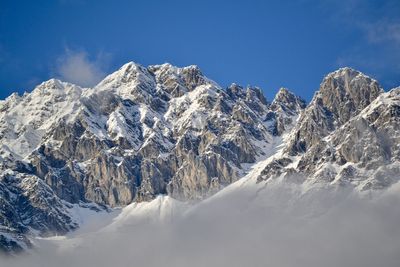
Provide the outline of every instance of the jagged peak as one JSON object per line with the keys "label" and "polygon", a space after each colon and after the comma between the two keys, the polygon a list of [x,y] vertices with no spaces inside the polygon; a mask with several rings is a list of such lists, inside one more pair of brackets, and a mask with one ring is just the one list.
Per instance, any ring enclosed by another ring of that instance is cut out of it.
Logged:
{"label": "jagged peak", "polygon": [[228,95],[234,99],[243,98],[244,98],[246,93],[244,87],[240,85],[235,83],[233,83],[225,89]]}
{"label": "jagged peak", "polygon": [[182,68],[177,68],[184,74],[190,73],[200,76],[204,76],[199,66],[195,65],[188,65],[190,66],[186,66]]}
{"label": "jagged peak", "polygon": [[140,64],[133,61],[129,61],[121,66],[119,69],[109,75],[109,76],[114,75],[114,76],[119,75],[126,75],[131,73],[135,73],[139,71],[143,71],[147,69],[146,68]]}
{"label": "jagged peak", "polygon": [[132,61],[129,62],[123,65],[116,71],[109,76],[113,75],[114,77],[118,77],[118,76],[122,77],[126,77],[131,75],[135,75],[138,73],[148,72],[147,71],[147,69],[143,66],[142,65]]}
{"label": "jagged peak", "polygon": [[142,65],[133,61],[130,61],[124,64],[120,67],[120,70],[126,70],[131,68],[134,67],[134,68],[139,67],[143,67]]}
{"label": "jagged peak", "polygon": [[[327,108],[337,116],[341,116],[339,109],[343,109],[343,105],[346,105],[350,112],[351,116],[363,109],[379,95],[384,92],[377,81],[359,71],[346,66],[328,74],[323,80],[310,105],[317,104],[321,104]],[[345,120],[349,119],[346,115]]]}
{"label": "jagged peak", "polygon": [[199,65],[192,65],[181,67],[176,66],[171,64],[167,62],[159,65],[149,65],[148,68],[151,72],[168,71],[180,74],[181,73],[185,71],[195,71],[201,74],[202,75],[201,69],[197,66]]}
{"label": "jagged peak", "polygon": [[227,87],[227,90],[232,92],[233,93],[237,93],[241,92],[243,93],[245,92],[245,88],[241,85],[239,84],[233,83]]}
{"label": "jagged peak", "polygon": [[64,81],[63,83],[61,80],[54,78],[52,78],[48,80],[43,82],[36,87],[36,88],[40,88],[57,89],[62,89]]}
{"label": "jagged peak", "polygon": [[179,68],[175,66],[170,63],[166,62],[167,63],[153,65],[149,65],[148,68],[151,72],[155,72],[164,70],[165,71],[173,71]]}
{"label": "jagged peak", "polygon": [[374,79],[360,71],[357,70],[350,67],[344,67],[336,70],[327,74],[324,78],[322,82],[322,84],[332,79],[336,80],[343,81],[346,83],[352,82],[350,81],[355,80],[359,79],[368,81],[371,83],[376,83],[378,84],[377,80]]}
{"label": "jagged peak", "polygon": [[316,92],[314,98],[318,97],[322,97],[325,95],[330,95],[334,93],[337,97],[347,95],[352,99],[360,94],[364,94],[372,95],[374,99],[378,95],[384,91],[377,81],[369,76],[355,69],[348,67],[343,67],[326,75],[323,79],[321,83],[319,91]]}
{"label": "jagged peak", "polygon": [[285,87],[281,87],[278,91],[277,95],[282,94],[293,94],[289,89]]}
{"label": "jagged peak", "polygon": [[286,111],[290,111],[289,110],[293,112],[298,111],[305,108],[306,106],[306,102],[301,98],[297,96],[292,92],[288,89],[283,87],[279,89],[279,90],[275,96],[271,104],[271,109],[274,110],[282,109]]}
{"label": "jagged peak", "polygon": [[144,81],[151,82],[151,75],[147,69],[141,65],[132,61],[131,61],[119,67],[119,69],[105,77],[99,84],[94,87],[97,89],[104,90],[111,89],[115,89],[124,85],[131,85],[131,83],[136,83],[140,81]]}
{"label": "jagged peak", "polygon": [[230,88],[234,88],[237,87],[242,88],[244,87],[239,84],[235,83],[231,83],[231,85],[227,87]]}
{"label": "jagged peak", "polygon": [[345,66],[347,67],[342,67],[336,70],[329,73],[328,74],[327,76],[342,76],[346,74],[350,74],[359,75],[359,74],[366,75],[361,72],[353,68],[349,67]]}
{"label": "jagged peak", "polygon": [[288,89],[284,87],[281,87],[278,91],[274,98],[273,102],[275,102],[279,101],[283,99],[294,98],[298,98],[295,94]]}
{"label": "jagged peak", "polygon": [[175,96],[181,96],[184,92],[193,90],[197,87],[201,85],[209,84],[213,84],[214,86],[219,87],[216,83],[204,76],[200,69],[197,65],[193,65],[182,67],[178,67],[173,65],[169,63],[165,63],[161,65],[151,65],[147,68],[151,73],[155,75],[157,81],[165,86],[167,92]]}
{"label": "jagged peak", "polygon": [[249,85],[245,87],[239,84],[233,83],[231,85],[227,87],[227,89],[228,93],[233,94],[240,97],[248,97],[253,94],[256,94],[257,96],[258,97],[265,98],[263,92],[261,88],[257,86],[253,86]]}
{"label": "jagged peak", "polygon": [[255,97],[265,105],[269,104],[268,103],[267,99],[265,97],[261,88],[256,86],[247,86],[246,91],[246,96],[249,101]]}
{"label": "jagged peak", "polygon": [[21,97],[18,92],[14,92],[4,100],[8,102],[9,101],[19,101],[17,100],[21,99]]}
{"label": "jagged peak", "polygon": [[[301,115],[296,129],[297,133],[292,136],[289,147],[290,153],[304,152],[307,148],[311,147],[313,143],[339,128],[361,112],[383,93],[383,90],[376,81],[364,74],[351,68],[347,67],[336,70],[328,74],[323,80],[318,91],[315,94],[311,102]],[[300,136],[303,136],[301,140]]]}
{"label": "jagged peak", "polygon": [[247,91],[250,91],[248,90],[253,91],[262,92],[262,89],[260,87],[256,86],[248,85],[246,88]]}
{"label": "jagged peak", "polygon": [[139,72],[142,73],[151,72],[153,73],[161,71],[165,71],[174,73],[179,74],[190,71],[194,71],[200,75],[203,75],[200,69],[197,65],[191,65],[183,67],[179,67],[175,66],[170,63],[167,62],[163,64],[157,65],[149,65],[147,68],[140,64],[131,61],[122,66],[118,70],[111,74],[107,76],[104,80],[108,80],[108,78],[113,77],[124,76],[132,74],[132,73],[135,74]]}
{"label": "jagged peak", "polygon": [[247,101],[250,101],[256,98],[264,104],[268,104],[268,103],[261,89],[261,88],[254,86],[250,86],[244,87],[241,85],[234,83],[231,84],[231,85],[227,87],[226,91],[233,99],[237,99],[238,98],[243,99]]}
{"label": "jagged peak", "polygon": [[71,94],[81,94],[84,89],[79,86],[72,83],[62,81],[58,79],[53,78],[41,83],[41,84],[35,87],[33,91],[29,94],[25,93],[23,97],[29,96],[30,94],[33,98],[36,95],[44,95],[42,94],[50,95]]}

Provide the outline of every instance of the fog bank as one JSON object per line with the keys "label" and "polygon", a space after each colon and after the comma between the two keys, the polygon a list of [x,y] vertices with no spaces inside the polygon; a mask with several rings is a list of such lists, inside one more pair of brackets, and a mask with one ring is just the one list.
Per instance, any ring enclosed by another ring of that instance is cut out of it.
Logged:
{"label": "fog bank", "polygon": [[353,267],[400,266],[400,185],[397,184],[385,192],[373,197],[366,195],[362,197],[344,189],[314,189],[305,193],[301,186],[284,184],[259,189],[245,188],[215,197],[174,216],[167,220],[156,220],[138,216],[106,229],[83,233],[63,240],[37,241],[38,249],[30,255],[11,260],[1,259],[0,265],[9,267],[86,266],[169,266],[173,267],[236,266],[262,266],[287,267],[291,266],[324,267],[349,266]]}

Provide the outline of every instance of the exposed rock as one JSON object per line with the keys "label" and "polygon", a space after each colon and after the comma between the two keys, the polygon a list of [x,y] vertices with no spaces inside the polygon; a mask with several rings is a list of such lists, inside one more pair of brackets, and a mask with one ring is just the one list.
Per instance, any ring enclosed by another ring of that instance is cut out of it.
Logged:
{"label": "exposed rock", "polygon": [[286,88],[281,88],[278,92],[271,104],[270,111],[267,116],[269,120],[273,121],[271,129],[274,135],[282,135],[286,131],[290,129],[290,126],[293,126],[297,117],[306,106],[305,101],[292,93]]}
{"label": "exposed rock", "polygon": [[288,152],[292,155],[304,152],[309,148],[321,141],[323,138],[336,129],[340,127],[350,119],[370,104],[383,90],[376,81],[358,71],[348,68],[343,68],[327,75],[322,82],[320,88],[300,118],[288,147]]}
{"label": "exposed rock", "polygon": [[[328,75],[324,80],[313,100],[301,115],[297,125],[290,134],[290,137],[283,154],[269,164],[259,177],[259,181],[266,180],[276,177],[284,176],[288,173],[306,177],[306,183],[323,183],[341,185],[354,185],[359,191],[386,188],[400,179],[399,175],[394,172],[399,169],[399,165],[400,95],[400,87],[384,94],[375,81],[349,68],[345,68]],[[276,164],[291,158],[294,163],[287,167],[283,164]]]}

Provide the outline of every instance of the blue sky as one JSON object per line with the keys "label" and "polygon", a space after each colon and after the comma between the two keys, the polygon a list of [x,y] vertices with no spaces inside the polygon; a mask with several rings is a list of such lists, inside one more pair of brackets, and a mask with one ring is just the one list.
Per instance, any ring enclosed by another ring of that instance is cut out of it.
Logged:
{"label": "blue sky", "polygon": [[0,99],[4,98],[14,91],[29,91],[40,82],[53,77],[87,86],[93,85],[107,73],[112,72],[128,61],[134,61],[146,65],[168,62],[178,66],[197,64],[209,78],[224,86],[234,82],[244,85],[253,85],[261,87],[269,100],[282,85],[309,100],[319,85],[324,75],[342,66],[351,66],[379,80],[386,90],[400,85],[400,1],[364,1],[358,0],[336,1],[329,0],[323,1],[302,0],[286,1],[222,1],[214,0],[190,1],[186,0],[116,1],[55,0],[51,1],[16,1],[0,0]]}

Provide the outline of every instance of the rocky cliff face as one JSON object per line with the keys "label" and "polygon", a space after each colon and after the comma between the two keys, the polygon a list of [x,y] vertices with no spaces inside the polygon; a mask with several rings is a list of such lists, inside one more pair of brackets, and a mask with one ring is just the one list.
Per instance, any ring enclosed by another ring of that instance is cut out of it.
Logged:
{"label": "rocky cliff face", "polygon": [[399,87],[385,94],[376,81],[357,71],[348,68],[344,68],[330,74],[322,81],[320,89],[315,95],[311,102],[302,113],[296,126],[290,134],[286,145],[282,153],[274,157],[259,177],[259,181],[280,177],[290,180],[299,180],[308,184],[352,185],[361,191],[369,189],[379,189],[387,187],[400,179],[399,174],[395,174],[399,171],[399,111],[400,106]]}
{"label": "rocky cliff face", "polygon": [[28,157],[35,175],[46,181],[61,198],[73,203],[80,201],[92,201],[113,206],[129,204],[133,201],[149,200],[160,194],[168,194],[176,198],[188,200],[202,198],[237,179],[242,163],[251,163],[264,153],[260,145],[267,146],[271,138],[271,134],[262,122],[269,111],[269,106],[258,88],[238,88],[238,92],[225,91],[202,75],[199,69],[193,66],[180,69],[169,65],[142,67],[130,62],[92,89],[87,90],[80,100],[79,110],[72,116],[66,116],[60,122],[55,124],[44,134],[44,141]]}
{"label": "rocky cliff face", "polygon": [[376,81],[361,73],[350,68],[343,68],[328,75],[324,78],[319,89],[306,109],[293,133],[294,136],[290,142],[288,149],[291,155],[304,152],[320,140],[347,122],[354,116],[360,112],[374,100],[377,96],[383,92]]}
{"label": "rocky cliff face", "polygon": [[[244,176],[252,164],[266,161],[265,167],[258,179],[259,183],[281,177],[293,181],[314,184],[351,184],[362,190],[383,188],[397,180],[399,168],[399,116],[400,88],[384,93],[376,81],[355,70],[344,68],[330,74],[326,77],[309,105],[286,89],[281,88],[271,103],[266,100],[259,88],[233,84],[225,89],[203,75],[197,66],[178,68],[168,64],[144,67],[132,62],[124,65],[93,88],[83,88],[53,79],[43,83],[32,91],[21,96],[15,94],[0,103],[0,227],[0,247],[6,251],[17,251],[30,246],[28,235],[64,233],[79,226],[71,211],[78,206],[101,209],[154,199],[160,193],[180,200],[195,201],[206,197]],[[102,206],[92,206],[92,202]]]}

